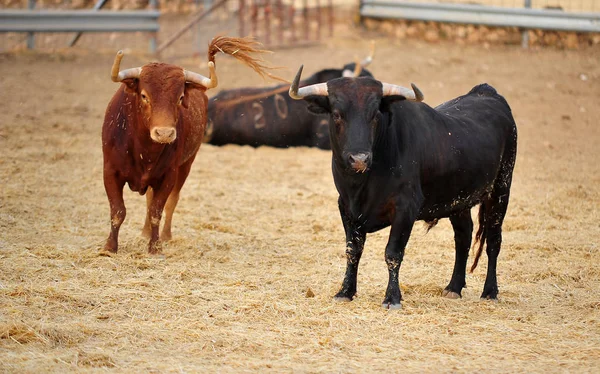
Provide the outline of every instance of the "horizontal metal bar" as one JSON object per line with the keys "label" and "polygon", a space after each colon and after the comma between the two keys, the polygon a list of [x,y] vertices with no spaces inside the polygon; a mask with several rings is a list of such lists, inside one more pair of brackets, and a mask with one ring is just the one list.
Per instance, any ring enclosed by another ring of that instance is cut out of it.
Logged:
{"label": "horizontal metal bar", "polygon": [[402,1],[376,0],[363,0],[361,8],[361,16],[379,18],[388,18],[429,21],[509,27],[513,26],[529,29],[545,29],[567,31],[600,32],[600,13],[582,13],[566,12],[555,9],[544,9],[510,8],[468,4],[411,3]]}
{"label": "horizontal metal bar", "polygon": [[124,32],[147,31],[159,31],[158,19],[160,12],[152,10],[148,11],[40,11],[15,10],[0,10],[0,32]]}
{"label": "horizontal metal bar", "polygon": [[[92,10],[94,11],[98,11],[99,10],[103,7],[107,0],[97,0]],[[69,44],[70,47],[74,46],[77,42],[83,33],[82,32],[78,32],[71,40]]]}

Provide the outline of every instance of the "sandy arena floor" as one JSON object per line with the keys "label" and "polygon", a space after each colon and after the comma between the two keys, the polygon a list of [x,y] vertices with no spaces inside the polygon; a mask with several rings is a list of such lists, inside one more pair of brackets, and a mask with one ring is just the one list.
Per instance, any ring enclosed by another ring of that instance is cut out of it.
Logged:
{"label": "sandy arena floor", "polygon": [[[359,296],[351,303],[336,304],[331,300],[342,281],[345,266],[344,236],[336,205],[337,197],[330,171],[330,152],[306,148],[282,149],[202,145],[174,217],[174,240],[164,246],[165,260],[149,259],[141,235],[146,199],[126,190],[128,216],[121,230],[120,254],[112,257],[98,256],[109,229],[108,204],[102,184],[101,126],[105,107],[117,87],[108,77],[114,54],[95,53],[13,54],[0,56],[0,372],[114,371],[119,372],[313,372],[594,372],[600,367],[600,190],[600,49],[523,51],[517,46],[460,46],[377,38],[377,56],[370,69],[381,80],[404,85],[416,82],[432,106],[467,92],[479,82],[492,83],[511,105],[519,128],[519,150],[499,266],[500,302],[480,302],[487,260],[471,275],[462,300],[446,300],[439,295],[451,276],[454,255],[452,230],[446,219],[428,234],[420,223],[414,229],[401,270],[404,310],[389,312],[380,308],[388,278],[383,253],[389,228],[368,237],[359,275]],[[281,73],[291,78],[301,63],[307,75],[325,67],[338,67],[366,53],[370,36],[353,31],[352,38],[338,37],[318,47],[279,51],[268,58],[275,64],[290,67]],[[217,55],[220,89],[267,84],[239,62]],[[179,61],[184,67],[206,73],[202,59]],[[145,64],[147,59],[126,55],[123,67]]]}

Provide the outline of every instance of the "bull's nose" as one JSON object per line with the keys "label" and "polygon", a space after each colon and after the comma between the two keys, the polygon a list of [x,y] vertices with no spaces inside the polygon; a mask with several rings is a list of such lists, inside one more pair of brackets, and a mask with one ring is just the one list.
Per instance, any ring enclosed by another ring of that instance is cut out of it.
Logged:
{"label": "bull's nose", "polygon": [[170,143],[174,141],[176,137],[176,129],[171,127],[157,127],[152,130],[151,136],[154,141],[161,143]]}
{"label": "bull's nose", "polygon": [[348,160],[350,164],[356,171],[363,172],[368,168],[371,158],[371,153],[362,152],[362,153],[349,154],[348,159]]}
{"label": "bull's nose", "polygon": [[350,163],[368,163],[371,157],[371,153],[359,153],[355,154],[351,154],[349,155],[349,159]]}

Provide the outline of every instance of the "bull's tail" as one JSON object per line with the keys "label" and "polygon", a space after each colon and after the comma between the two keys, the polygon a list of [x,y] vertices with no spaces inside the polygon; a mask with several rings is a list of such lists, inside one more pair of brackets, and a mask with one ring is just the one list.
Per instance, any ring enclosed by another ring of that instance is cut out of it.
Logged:
{"label": "bull's tail", "polygon": [[483,200],[480,206],[478,215],[479,227],[476,233],[474,247],[479,243],[475,256],[473,263],[470,270],[471,274],[477,266],[485,244],[487,237],[487,228],[486,230],[487,222],[487,214],[489,214],[489,204],[488,200]]}
{"label": "bull's tail", "polygon": [[251,68],[264,78],[267,77],[283,82],[290,83],[289,81],[271,74],[267,70],[275,69],[267,65],[265,60],[259,57],[254,57],[250,54],[262,54],[271,52],[262,48],[262,44],[251,37],[240,38],[223,36],[217,36],[210,42],[208,50],[208,60],[214,63],[216,53],[221,52],[234,57]]}

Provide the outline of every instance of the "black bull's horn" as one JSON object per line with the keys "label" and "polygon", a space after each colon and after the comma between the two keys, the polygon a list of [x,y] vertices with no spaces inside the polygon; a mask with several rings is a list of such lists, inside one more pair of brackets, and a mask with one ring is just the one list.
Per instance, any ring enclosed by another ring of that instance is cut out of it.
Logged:
{"label": "black bull's horn", "polygon": [[[327,83],[320,83],[300,88],[298,88],[303,68],[303,64],[299,69],[290,87],[289,92],[290,97],[294,99],[299,100],[311,95],[322,96],[328,96],[328,92]],[[420,89],[415,85],[411,83],[412,89],[400,86],[382,82],[382,90],[383,96],[403,96],[405,99],[413,101],[423,101],[424,96]]]}
{"label": "black bull's horn", "polygon": [[342,72],[342,76],[347,77],[358,77],[363,69],[372,63],[375,51],[375,41],[371,41],[370,53],[364,60],[360,61],[356,58],[354,71],[347,69]]}

